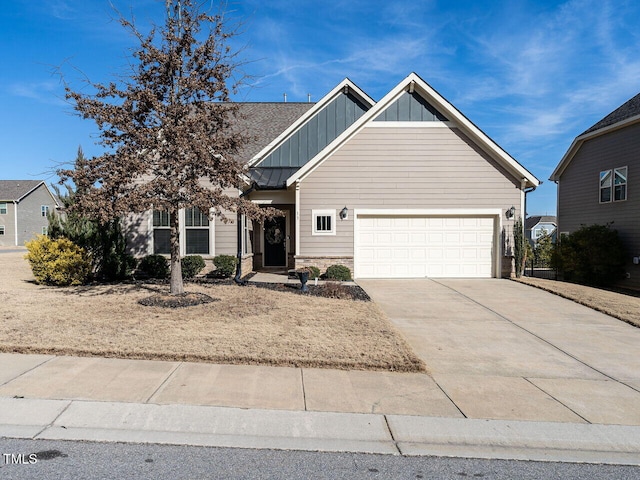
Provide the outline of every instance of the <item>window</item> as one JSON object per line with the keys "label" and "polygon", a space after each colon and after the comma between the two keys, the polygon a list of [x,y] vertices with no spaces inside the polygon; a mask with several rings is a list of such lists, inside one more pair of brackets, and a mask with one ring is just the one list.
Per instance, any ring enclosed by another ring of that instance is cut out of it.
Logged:
{"label": "window", "polygon": [[7,204],[6,202],[2,202],[1,204],[0,202],[0,214],[7,214]]}
{"label": "window", "polygon": [[186,255],[197,254],[209,255],[209,240],[210,236],[209,225],[209,217],[197,208],[187,208],[185,211],[186,243]]}
{"label": "window", "polygon": [[623,201],[627,199],[627,167],[619,167],[612,170],[600,171],[600,203],[607,203],[612,201]]}
{"label": "window", "polygon": [[42,217],[46,217],[49,211],[49,206],[45,205],[42,205],[41,208],[41,213]]}
{"label": "window", "polygon": [[5,227],[4,225],[0,225],[0,236],[6,235],[5,234]]}
{"label": "window", "polygon": [[312,235],[335,235],[335,224],[336,210],[312,210],[312,219],[313,223],[312,228]]}
{"label": "window", "polygon": [[169,212],[164,211],[153,210],[153,236],[154,254],[170,254],[170,232],[169,227],[170,219]]}
{"label": "window", "polygon": [[614,201],[621,201],[626,200],[627,196],[627,167],[622,167],[614,169]]}
{"label": "window", "polygon": [[48,228],[47,226],[43,226],[42,229],[42,235],[48,235]]}

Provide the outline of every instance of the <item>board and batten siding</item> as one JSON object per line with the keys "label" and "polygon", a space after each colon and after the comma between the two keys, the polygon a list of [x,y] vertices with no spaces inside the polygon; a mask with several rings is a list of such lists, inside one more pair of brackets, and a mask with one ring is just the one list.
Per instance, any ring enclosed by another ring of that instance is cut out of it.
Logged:
{"label": "board and batten siding", "polygon": [[[394,127],[376,126],[363,129],[301,181],[300,196],[300,256],[354,256],[354,209],[507,209],[513,205],[516,209],[516,217],[520,215],[521,193],[518,180],[509,175],[504,169],[482,152],[458,129],[446,126],[432,127]],[[336,236],[312,236],[312,213],[313,209],[336,209]],[[349,219],[339,220],[337,213],[345,206],[349,209]],[[503,219],[503,227],[510,230],[513,222]]]}
{"label": "board and batten siding", "polygon": [[[639,123],[586,140],[580,147],[560,177],[558,192],[558,231],[562,233],[570,233],[577,230],[583,225],[603,224],[612,223],[612,228],[618,230],[619,236],[627,247],[629,256],[627,270],[632,277],[623,282],[630,287],[640,288],[640,266],[631,264],[633,256],[640,256],[640,125]],[[628,166],[627,201],[599,203],[599,175],[601,171]]]}

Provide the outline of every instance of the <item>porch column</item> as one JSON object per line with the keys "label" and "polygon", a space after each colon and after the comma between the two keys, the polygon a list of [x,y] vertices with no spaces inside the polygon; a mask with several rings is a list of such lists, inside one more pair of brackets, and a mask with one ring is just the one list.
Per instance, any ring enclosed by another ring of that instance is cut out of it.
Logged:
{"label": "porch column", "polygon": [[300,255],[300,234],[301,236],[300,227],[300,182],[301,181],[297,180],[295,186],[295,256]]}

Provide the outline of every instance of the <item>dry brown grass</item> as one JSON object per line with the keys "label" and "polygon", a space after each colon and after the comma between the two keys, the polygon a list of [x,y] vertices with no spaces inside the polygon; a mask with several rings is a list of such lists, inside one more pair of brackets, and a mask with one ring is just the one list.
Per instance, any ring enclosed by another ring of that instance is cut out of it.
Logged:
{"label": "dry brown grass", "polygon": [[526,277],[520,277],[517,281],[540,288],[594,309],[619,319],[636,326],[640,326],[640,297],[566,282]]}
{"label": "dry brown grass", "polygon": [[0,268],[3,278],[0,294],[0,315],[3,327],[0,332],[0,351],[13,352],[108,356],[113,357],[197,361],[224,363],[405,371],[424,371],[424,365],[375,304],[366,302],[310,297],[252,287],[188,284],[186,290],[205,293],[218,300],[212,303],[180,309],[139,306],[138,300],[166,288],[162,286],[110,285],[58,288],[35,285],[23,252],[8,252],[0,253]]}

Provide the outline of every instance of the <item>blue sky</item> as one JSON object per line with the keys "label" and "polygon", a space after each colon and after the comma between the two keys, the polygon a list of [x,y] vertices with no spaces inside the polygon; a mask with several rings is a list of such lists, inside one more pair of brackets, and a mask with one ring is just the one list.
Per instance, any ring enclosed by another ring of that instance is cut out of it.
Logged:
{"label": "blue sky", "polygon": [[[575,136],[640,91],[640,1],[577,0],[562,2],[523,0],[490,1],[302,0],[228,0],[228,17],[244,22],[235,46],[243,48],[244,69],[254,80],[235,97],[240,101],[281,101],[286,91],[289,101],[306,101],[309,92],[315,102],[347,76],[377,101],[409,73],[415,71],[545,184],[529,195],[528,214],[555,214],[555,185],[547,179]],[[111,3],[129,18],[132,13],[143,30],[153,21],[161,22],[165,0],[15,0],[4,2],[0,20],[0,53],[3,67],[0,71],[0,179],[45,179],[55,183],[54,168],[73,160],[80,144],[87,155],[99,154],[93,122],[76,117],[65,99],[59,71],[75,90],[85,89],[84,78],[103,83],[127,72],[130,50],[136,42],[118,26]]]}

